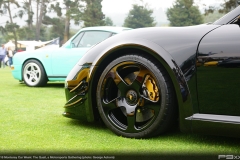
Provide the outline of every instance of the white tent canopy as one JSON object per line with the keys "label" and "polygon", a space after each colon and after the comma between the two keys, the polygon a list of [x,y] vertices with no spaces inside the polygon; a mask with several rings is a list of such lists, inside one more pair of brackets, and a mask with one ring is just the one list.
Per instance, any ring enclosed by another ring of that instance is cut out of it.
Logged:
{"label": "white tent canopy", "polygon": [[[26,48],[26,51],[33,50],[37,49],[35,48],[40,48],[45,46],[51,43],[53,43],[59,46],[59,38],[54,39],[49,41],[43,41],[45,42],[39,41],[17,41],[18,48]],[[5,46],[6,48],[11,47],[15,48],[15,44],[10,40],[9,42],[5,44]]]}
{"label": "white tent canopy", "polygon": [[17,41],[18,44],[22,46],[27,46],[25,47],[29,46],[40,47],[45,45],[53,41],[51,40],[52,41],[47,41],[43,42],[39,41]]}

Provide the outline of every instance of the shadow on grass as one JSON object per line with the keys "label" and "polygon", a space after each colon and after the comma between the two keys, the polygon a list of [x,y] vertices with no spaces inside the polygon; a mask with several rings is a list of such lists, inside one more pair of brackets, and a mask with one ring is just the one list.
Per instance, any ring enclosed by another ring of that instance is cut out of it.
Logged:
{"label": "shadow on grass", "polygon": [[64,88],[64,83],[49,83],[45,86],[43,87],[50,88]]}
{"label": "shadow on grass", "polygon": [[233,148],[237,148],[239,150],[239,154],[240,152],[239,148],[240,140],[239,138],[231,137],[218,136],[210,135],[201,135],[193,134],[191,135],[186,136],[190,138],[187,139],[189,139],[193,142],[197,142],[202,144],[205,145],[215,145],[229,147]]}
{"label": "shadow on grass", "polygon": [[221,154],[236,154],[236,151],[240,154],[239,146],[240,142],[240,138],[232,137],[220,136],[212,135],[208,135],[189,133],[184,133],[177,129],[176,129],[169,132],[165,133],[156,137],[149,138],[152,140],[167,139],[171,139],[178,143],[186,144],[184,143],[191,144],[196,144],[199,146],[203,146],[207,147],[212,146],[220,148],[231,148],[231,149],[233,153],[218,153]]}
{"label": "shadow on grass", "polygon": [[103,123],[99,121],[97,122],[90,122],[77,120],[71,119],[67,122],[68,124],[66,125],[69,125],[73,126],[82,127],[90,129],[96,129],[100,131],[101,130],[106,130],[107,128]]}
{"label": "shadow on grass", "polygon": [[[155,140],[157,141],[167,139],[171,139],[178,143],[198,144],[202,146],[219,146],[229,148],[227,147],[232,148],[235,154],[238,149],[240,154],[240,152],[239,148],[240,140],[239,138],[231,137],[217,136],[188,133],[182,133],[178,128],[174,128],[176,129],[173,129],[169,132],[150,138],[147,139],[150,140]],[[102,122],[98,122],[92,123],[81,121],[75,120],[71,120],[67,122],[70,125],[82,127],[90,129],[98,130],[100,132],[105,132],[105,134],[110,134],[112,135],[114,133],[108,132],[105,131],[109,130]],[[227,154],[232,154],[230,153],[225,153]],[[223,154],[225,154],[224,153],[220,153]]]}
{"label": "shadow on grass", "polygon": [[[31,88],[64,88],[64,83],[62,82],[50,82],[45,85],[46,86],[41,87],[29,87]],[[19,84],[16,84],[20,87],[28,87],[30,86],[28,86],[23,82],[19,82]]]}

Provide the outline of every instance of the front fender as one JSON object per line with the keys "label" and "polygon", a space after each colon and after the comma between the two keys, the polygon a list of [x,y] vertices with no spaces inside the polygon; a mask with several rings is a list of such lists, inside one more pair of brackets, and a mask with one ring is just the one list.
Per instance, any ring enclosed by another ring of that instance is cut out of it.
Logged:
{"label": "front fender", "polygon": [[43,60],[43,58],[42,57],[38,57],[34,55],[33,56],[21,55],[23,53],[17,53],[17,55],[14,55],[13,58],[13,67],[14,69],[12,70],[12,74],[14,78],[21,81],[23,80],[22,76],[22,72],[24,64],[29,60],[36,60],[40,62],[44,67],[44,69],[46,65],[42,64]]}
{"label": "front fender", "polygon": [[[105,65],[117,57],[127,54],[126,51],[145,51],[143,52],[152,56],[158,60],[164,67],[167,71],[173,83],[175,90],[178,102],[180,123],[180,127],[182,131],[186,131],[190,130],[190,122],[186,121],[185,118],[193,114],[190,92],[183,73],[171,55],[162,47],[157,44],[145,39],[134,38],[132,39],[118,41],[114,40],[105,42],[100,45],[98,45],[91,50],[88,54],[92,56],[92,57],[96,57],[91,66],[89,72],[89,80],[88,80],[91,87],[97,84],[94,80],[100,78],[95,76],[98,71],[99,73],[99,69],[103,64]],[[87,104],[91,104],[88,106],[94,106],[92,97],[96,97],[92,95],[97,93],[93,90],[89,90],[89,92],[87,95]]]}

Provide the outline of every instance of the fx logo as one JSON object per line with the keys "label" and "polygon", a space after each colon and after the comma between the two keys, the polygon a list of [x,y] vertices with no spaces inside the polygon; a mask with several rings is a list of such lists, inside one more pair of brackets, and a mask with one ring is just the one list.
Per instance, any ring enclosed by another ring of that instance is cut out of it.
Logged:
{"label": "fx logo", "polygon": [[236,155],[218,155],[218,159],[240,159],[240,156]]}

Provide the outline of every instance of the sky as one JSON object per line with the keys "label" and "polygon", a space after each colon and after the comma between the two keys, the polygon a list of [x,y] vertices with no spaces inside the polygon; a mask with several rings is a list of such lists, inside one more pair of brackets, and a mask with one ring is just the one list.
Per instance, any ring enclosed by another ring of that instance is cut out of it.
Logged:
{"label": "sky", "polygon": [[[165,13],[167,9],[167,8],[171,7],[175,0],[143,0],[143,2],[140,1],[142,0],[103,0],[102,3],[102,10],[105,15],[106,16],[111,18],[115,26],[122,26],[126,17],[128,13],[131,9],[132,8],[132,4],[136,4],[147,3],[149,8],[154,10],[154,12],[152,16],[155,17],[155,21],[159,23],[158,25],[164,24],[162,25],[168,24],[168,21]],[[217,4],[220,2],[223,2],[223,0],[194,0],[198,5],[201,8],[205,7],[201,4],[206,4],[207,6]],[[6,22],[8,19],[7,15],[5,15],[0,17],[0,25],[4,26]],[[26,24],[23,19],[21,21],[18,17],[18,22],[16,22],[20,25],[26,25]],[[79,29],[81,27],[77,26],[73,26],[73,22],[71,26],[75,29]]]}
{"label": "sky", "polygon": [[[142,2],[139,0],[103,0],[102,3],[102,10],[105,15],[106,16],[111,18],[115,26],[122,26],[127,15],[129,11],[132,7],[132,4],[141,4]],[[158,25],[166,25],[169,23],[165,13],[168,7],[169,9],[175,1],[176,0],[143,0],[144,5],[146,3],[147,3],[149,8],[154,10],[153,16],[158,23]],[[204,7],[203,3],[207,6],[219,4],[218,3],[224,0],[194,0],[197,5],[198,5],[200,9]]]}
{"label": "sky", "polygon": [[[103,12],[111,13],[112,12],[123,12],[127,13],[131,8],[133,3],[134,4],[139,4],[141,3],[140,0],[103,0],[102,3],[103,8]],[[143,0],[143,2],[147,2],[148,3],[150,8],[160,8],[160,7],[164,8],[168,8],[172,6],[173,2],[175,2],[175,0]],[[199,2],[203,3],[207,5],[210,5],[215,3],[219,3],[219,0],[195,0],[196,3],[200,3]],[[220,0],[222,1],[224,0]]]}

